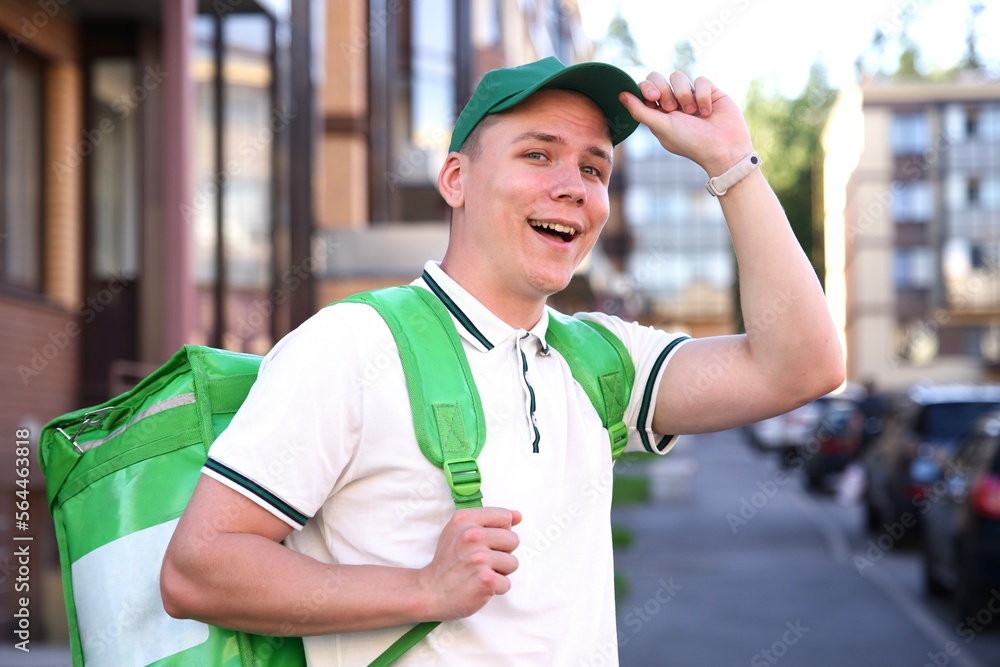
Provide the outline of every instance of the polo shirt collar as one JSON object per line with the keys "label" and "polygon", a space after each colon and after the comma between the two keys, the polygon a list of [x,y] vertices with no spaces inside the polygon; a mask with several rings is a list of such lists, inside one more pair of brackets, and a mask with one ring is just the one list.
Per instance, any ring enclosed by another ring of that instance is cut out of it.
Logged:
{"label": "polo shirt collar", "polygon": [[[512,327],[494,314],[441,269],[437,261],[428,261],[425,265],[423,274],[417,284],[421,283],[438,297],[451,314],[456,322],[456,327],[460,335],[480,351],[488,351],[501,341],[518,334],[518,330]],[[548,321],[548,310],[535,326],[527,332],[537,337],[543,355],[549,352],[545,337]]]}

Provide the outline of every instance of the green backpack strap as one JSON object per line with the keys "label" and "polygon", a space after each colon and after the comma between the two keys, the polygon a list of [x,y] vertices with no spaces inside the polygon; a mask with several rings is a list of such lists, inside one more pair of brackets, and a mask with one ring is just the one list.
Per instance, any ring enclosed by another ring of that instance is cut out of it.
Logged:
{"label": "green backpack strap", "polygon": [[[436,296],[421,288],[407,285],[366,292],[346,298],[344,302],[363,303],[374,308],[385,321],[395,340],[404,372],[418,444],[426,458],[443,470],[457,508],[482,507],[481,478],[476,459],[486,440],[486,424],[481,401],[461,341],[448,311]],[[369,667],[385,667],[393,663],[434,629],[440,622],[423,622],[413,627],[380,655]]]}
{"label": "green backpack strap", "polygon": [[486,432],[483,408],[461,340],[447,310],[437,297],[422,288],[407,285],[365,292],[346,298],[344,302],[363,303],[374,308],[385,321],[395,340],[404,372],[418,445],[427,459],[444,471],[457,508],[481,506],[480,477],[476,459],[485,442]]}
{"label": "green backpack strap", "polygon": [[547,337],[548,343],[560,353],[566,361],[574,378],[581,386],[592,402],[610,436],[612,457],[617,458],[624,450],[628,440],[628,429],[623,420],[625,410],[628,404],[635,374],[634,367],[631,357],[621,340],[603,325],[591,321],[578,319],[550,310]]}

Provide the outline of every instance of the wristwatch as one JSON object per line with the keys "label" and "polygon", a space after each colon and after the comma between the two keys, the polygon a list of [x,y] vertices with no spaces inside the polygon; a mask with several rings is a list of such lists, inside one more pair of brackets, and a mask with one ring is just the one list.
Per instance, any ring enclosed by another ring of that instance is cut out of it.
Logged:
{"label": "wristwatch", "polygon": [[756,151],[752,151],[727,171],[720,175],[712,178],[706,183],[706,187],[710,194],[716,197],[724,195],[733,186],[743,179],[760,166],[761,160]]}

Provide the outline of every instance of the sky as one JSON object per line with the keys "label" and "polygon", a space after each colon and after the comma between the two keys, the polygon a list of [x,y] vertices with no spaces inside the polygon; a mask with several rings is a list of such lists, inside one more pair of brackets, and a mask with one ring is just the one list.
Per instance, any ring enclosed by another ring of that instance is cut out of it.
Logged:
{"label": "sky", "polygon": [[[780,93],[793,98],[802,92],[811,65],[819,59],[826,67],[829,81],[836,89],[855,83],[855,58],[869,48],[875,28],[896,37],[909,16],[908,33],[918,46],[926,66],[944,68],[956,64],[965,52],[970,0],[828,0],[824,2],[804,2],[800,0],[696,0],[678,3],[674,0],[578,0],[585,33],[595,41],[604,36],[610,20],[618,9],[628,22],[646,67],[639,78],[654,69],[667,73],[673,69],[675,43],[687,39],[696,49],[696,75],[704,75],[739,102],[743,100],[751,79],[767,76]],[[983,7],[976,24],[977,50],[995,76],[1000,75],[1000,0],[977,0]]]}

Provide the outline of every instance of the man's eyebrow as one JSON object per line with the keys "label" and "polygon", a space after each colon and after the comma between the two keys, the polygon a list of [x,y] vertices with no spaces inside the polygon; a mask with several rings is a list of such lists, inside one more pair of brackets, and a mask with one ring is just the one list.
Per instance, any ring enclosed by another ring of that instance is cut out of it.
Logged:
{"label": "man's eyebrow", "polygon": [[[528,140],[533,140],[546,143],[565,144],[565,140],[560,136],[538,131],[527,131],[514,138],[511,143],[516,144]],[[595,145],[587,148],[586,151],[595,157],[613,165],[613,159],[610,153],[601,147]]]}

